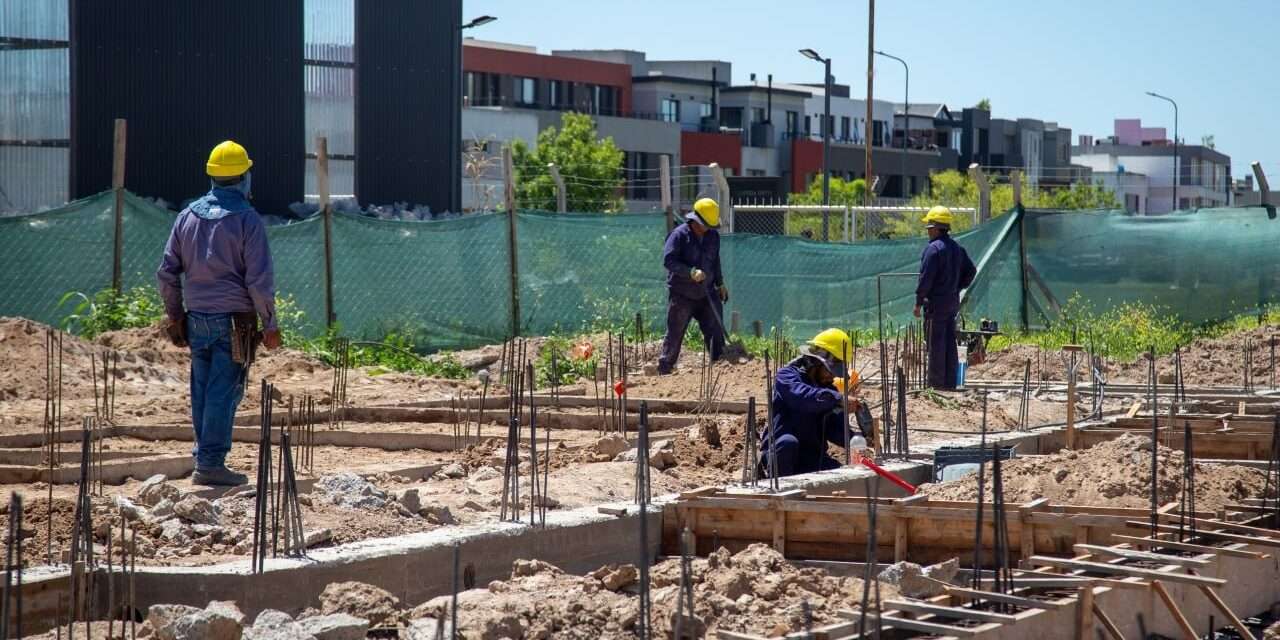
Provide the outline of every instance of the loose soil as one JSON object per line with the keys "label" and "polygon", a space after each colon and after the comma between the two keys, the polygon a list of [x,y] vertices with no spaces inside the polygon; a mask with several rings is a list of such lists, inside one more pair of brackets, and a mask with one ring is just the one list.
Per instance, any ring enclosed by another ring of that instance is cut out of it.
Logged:
{"label": "loose soil", "polygon": [[[634,638],[638,618],[637,571],[633,565],[609,565],[584,576],[567,574],[544,561],[517,561],[510,580],[491,582],[487,587],[463,592],[458,595],[458,619],[460,636],[469,639],[510,637],[592,639]],[[707,558],[692,558],[689,582],[693,585],[694,619],[684,621],[685,629],[706,629],[708,638],[717,630],[775,636],[841,621],[836,612],[841,609],[859,609],[864,584],[857,578],[837,576],[819,568],[799,567],[784,560],[778,552],[763,544],[754,544],[734,555],[722,548]],[[681,581],[680,559],[666,559],[650,568],[653,637],[672,637]],[[407,618],[441,617],[450,597],[440,597],[418,606]],[[895,588],[882,583],[880,590],[882,600],[898,596]]]}
{"label": "loose soil", "polygon": [[[1181,349],[1181,357],[1184,383],[1189,386],[1242,386],[1246,366],[1245,347],[1251,343],[1254,349],[1251,372],[1256,385],[1266,385],[1270,378],[1270,348],[1266,345],[1278,331],[1274,327],[1259,327],[1217,338],[1197,340]],[[971,367],[968,374],[971,379],[992,380],[1022,380],[1025,362],[1031,360],[1031,380],[1065,381],[1066,365],[1061,351],[1046,351],[1032,345],[1018,344],[999,351],[989,352],[985,363]],[[1144,384],[1148,382],[1148,361],[1144,356],[1131,361],[1117,362],[1107,358],[1106,380],[1115,383]],[[1175,375],[1174,356],[1157,357],[1157,374],[1160,384],[1173,384]],[[1085,371],[1082,358],[1079,371]]]}
{"label": "loose soil", "polygon": [[[1013,459],[1002,464],[1004,499],[1009,503],[1022,503],[1044,497],[1056,504],[1106,507],[1147,508],[1150,504],[1150,439],[1132,434],[1125,434],[1118,438],[1080,451],[1065,451],[1052,455]],[[1195,472],[1196,509],[1202,511],[1213,511],[1248,497],[1262,497],[1265,481],[1264,471],[1236,465],[1196,463]],[[1179,500],[1185,456],[1181,451],[1159,446],[1157,453],[1158,479],[1158,499],[1162,505]],[[967,475],[951,482],[920,485],[919,493],[938,500],[977,500],[976,475]],[[984,495],[991,497],[992,481],[988,471]]]}

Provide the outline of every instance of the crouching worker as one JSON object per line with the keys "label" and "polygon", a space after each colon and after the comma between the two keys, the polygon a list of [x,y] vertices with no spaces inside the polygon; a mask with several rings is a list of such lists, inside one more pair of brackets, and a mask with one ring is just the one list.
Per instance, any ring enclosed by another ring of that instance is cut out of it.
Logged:
{"label": "crouching worker", "polygon": [[844,331],[833,328],[822,331],[804,346],[799,357],[777,370],[772,397],[774,417],[768,431],[762,434],[761,476],[769,476],[770,432],[773,438],[773,455],[776,459],[776,475],[780,477],[840,467],[841,463],[827,454],[828,444],[844,447],[845,404],[844,397],[837,389],[836,380],[846,377],[846,361],[852,352],[852,342]]}

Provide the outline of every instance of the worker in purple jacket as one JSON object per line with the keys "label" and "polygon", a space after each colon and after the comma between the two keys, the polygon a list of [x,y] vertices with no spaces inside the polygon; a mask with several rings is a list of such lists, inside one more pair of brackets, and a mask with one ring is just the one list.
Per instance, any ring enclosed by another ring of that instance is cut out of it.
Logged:
{"label": "worker in purple jacket", "polygon": [[228,469],[224,462],[231,446],[234,414],[244,392],[248,364],[258,340],[270,350],[281,344],[275,315],[273,265],[264,224],[249,202],[251,161],[243,146],[228,140],[214,147],[206,167],[213,186],[208,194],[192,202],[175,220],[157,275],[167,317],[166,331],[176,346],[189,346],[191,354],[191,404],[194,433],[195,484],[233,486],[247,483],[246,475]]}
{"label": "worker in purple jacket", "polygon": [[726,338],[722,320],[722,304],[728,300],[728,290],[724,283],[720,260],[719,211],[718,203],[709,198],[701,198],[694,203],[693,210],[687,214],[685,223],[674,228],[666,239],[663,257],[669,297],[666,333],[657,367],[659,375],[671,373],[679,357],[684,337],[691,319],[696,320],[704,338],[711,362],[718,360],[723,352]]}
{"label": "worker in purple jacket", "polygon": [[960,292],[972,285],[977,270],[964,248],[949,236],[954,214],[945,206],[934,206],[923,219],[930,241],[922,253],[920,274],[916,291],[916,300],[913,312],[916,317],[924,316],[928,346],[928,385],[936,390],[949,391],[956,389],[959,365],[957,347],[956,319],[960,308]]}

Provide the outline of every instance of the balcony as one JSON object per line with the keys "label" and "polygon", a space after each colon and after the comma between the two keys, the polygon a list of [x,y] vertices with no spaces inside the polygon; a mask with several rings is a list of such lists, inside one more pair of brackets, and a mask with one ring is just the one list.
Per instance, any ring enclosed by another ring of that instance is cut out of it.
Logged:
{"label": "balcony", "polygon": [[508,98],[470,98],[464,97],[463,108],[507,108],[549,111],[574,112],[595,115],[656,121],[672,121],[667,117],[657,112],[647,112],[629,111],[608,107],[599,107],[588,104],[545,104],[524,102]]}

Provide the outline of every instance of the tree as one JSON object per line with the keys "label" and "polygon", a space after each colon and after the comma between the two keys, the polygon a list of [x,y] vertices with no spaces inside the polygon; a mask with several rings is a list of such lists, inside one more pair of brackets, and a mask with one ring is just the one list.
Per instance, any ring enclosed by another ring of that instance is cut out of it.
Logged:
{"label": "tree", "polygon": [[991,102],[989,98],[982,98],[975,106],[975,108],[984,110],[991,111]]}
{"label": "tree", "polygon": [[[846,180],[838,177],[831,177],[829,184],[830,204],[834,206],[862,206],[867,191],[865,179]],[[822,212],[792,212],[786,231],[787,235],[796,235],[816,239],[821,239]],[[817,206],[822,205],[822,177],[819,173],[811,182],[806,192],[789,194],[788,204],[798,205]],[[844,221],[842,215],[828,215],[828,238],[844,238]],[[859,228],[860,237],[866,230]]]}
{"label": "tree", "polygon": [[[1070,187],[1050,190],[1033,189],[1024,174],[1022,178],[1023,206],[1030,208],[1063,209],[1071,210],[1116,208],[1120,206],[1115,194],[1101,185],[1081,182],[1073,183]],[[926,207],[941,204],[954,207],[975,208],[979,205],[979,195],[977,185],[967,174],[954,170],[948,170],[931,175],[931,193],[917,195],[911,201],[913,206]],[[1012,186],[1005,177],[993,174],[988,176],[988,181],[991,186],[990,199],[992,217],[997,217],[1012,209],[1014,203]],[[968,218],[961,215],[957,229],[962,230],[970,225]]]}
{"label": "tree", "polygon": [[1215,149],[1215,138],[1213,134],[1207,134],[1202,136],[1201,140],[1202,146],[1206,147],[1210,149]]}
{"label": "tree", "polygon": [[624,183],[622,172],[624,155],[609,136],[599,140],[594,122],[589,115],[567,112],[562,115],[561,128],[548,127],[538,134],[535,148],[531,149],[521,140],[513,143],[513,158],[516,174],[516,197],[521,206],[534,209],[554,210],[556,206],[556,185],[547,168],[548,163],[556,164],[566,184],[567,210],[584,212],[612,212],[621,210],[623,206],[621,194]]}

